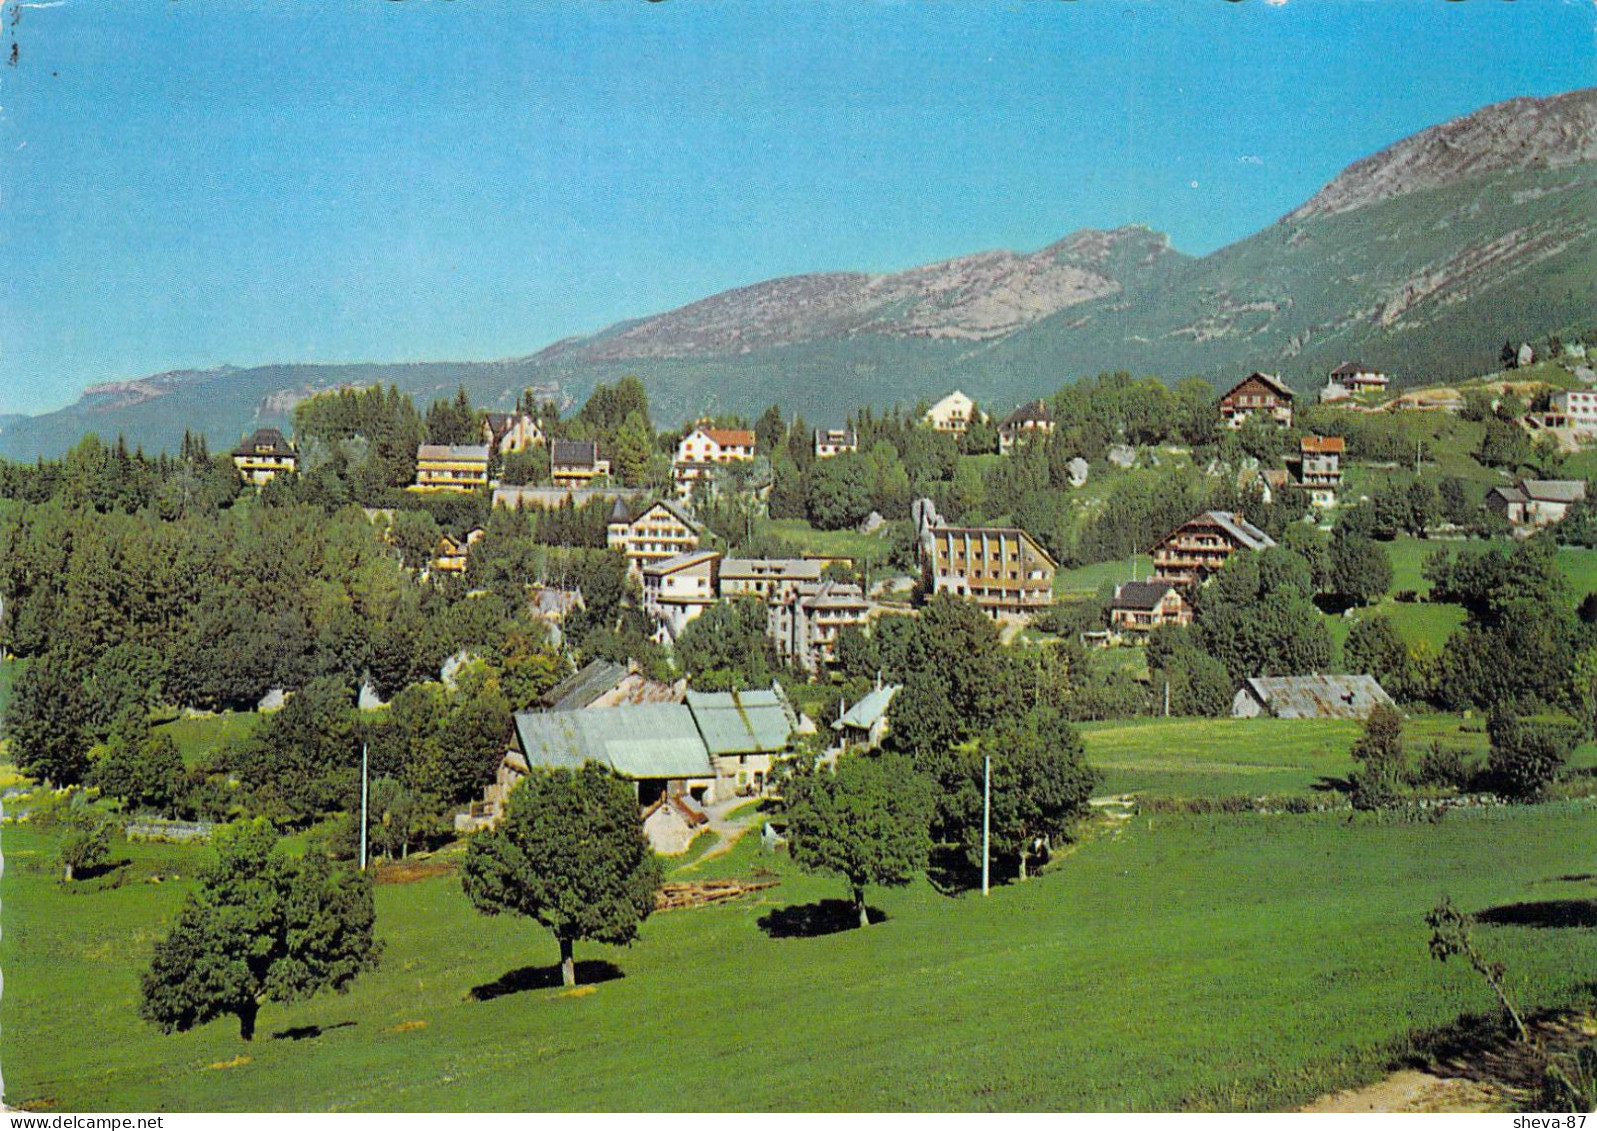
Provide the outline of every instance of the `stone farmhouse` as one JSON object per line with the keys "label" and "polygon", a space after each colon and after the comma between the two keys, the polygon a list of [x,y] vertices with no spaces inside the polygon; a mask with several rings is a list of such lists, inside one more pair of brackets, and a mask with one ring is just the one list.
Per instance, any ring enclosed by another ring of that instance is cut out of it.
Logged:
{"label": "stone farmhouse", "polygon": [[1316,674],[1307,676],[1262,677],[1245,680],[1233,699],[1232,717],[1243,718],[1264,716],[1293,719],[1325,718],[1330,719],[1364,719],[1378,706],[1395,706],[1392,699],[1371,675],[1330,675]]}
{"label": "stone farmhouse", "polygon": [[1586,499],[1586,483],[1582,480],[1544,480],[1520,479],[1511,487],[1494,487],[1485,496],[1485,506],[1514,526],[1535,528],[1554,524],[1563,520],[1571,506]]}

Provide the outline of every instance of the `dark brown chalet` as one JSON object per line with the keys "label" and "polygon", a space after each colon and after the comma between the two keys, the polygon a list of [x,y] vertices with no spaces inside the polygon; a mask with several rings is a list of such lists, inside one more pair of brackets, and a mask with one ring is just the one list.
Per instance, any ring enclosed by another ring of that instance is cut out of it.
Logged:
{"label": "dark brown chalet", "polygon": [[1231,554],[1240,550],[1263,550],[1275,545],[1274,539],[1233,512],[1209,511],[1195,517],[1169,533],[1153,547],[1154,581],[1168,582],[1179,587],[1189,587],[1200,583],[1222,567]]}
{"label": "dark brown chalet", "polygon": [[1219,403],[1220,415],[1228,427],[1238,428],[1253,414],[1258,413],[1282,427],[1290,428],[1293,420],[1293,392],[1275,376],[1256,371],[1220,397]]}

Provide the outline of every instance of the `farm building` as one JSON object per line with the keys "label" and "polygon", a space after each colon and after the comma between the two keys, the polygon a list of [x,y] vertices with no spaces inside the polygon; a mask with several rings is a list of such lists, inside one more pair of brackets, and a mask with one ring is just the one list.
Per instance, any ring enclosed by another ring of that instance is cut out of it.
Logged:
{"label": "farm building", "polygon": [[773,758],[786,752],[791,735],[798,729],[798,717],[779,684],[774,681],[769,689],[738,692],[687,692],[687,703],[716,773],[714,799],[763,794],[769,780]]}
{"label": "farm building", "polygon": [[650,703],[681,703],[685,684],[672,684],[648,678],[633,668],[597,658],[546,693],[541,702],[551,711],[569,711]]}
{"label": "farm building", "polygon": [[1243,718],[1266,716],[1288,719],[1364,719],[1378,706],[1395,706],[1393,701],[1372,675],[1329,675],[1317,674],[1304,676],[1262,677],[1245,680],[1233,699],[1232,717]]}
{"label": "farm building", "polygon": [[1515,525],[1542,526],[1560,522],[1566,515],[1569,507],[1584,500],[1586,484],[1581,480],[1539,480],[1521,479],[1512,487],[1494,487],[1486,495],[1485,506]]}
{"label": "farm building", "polygon": [[837,731],[840,746],[861,748],[871,750],[879,746],[885,736],[888,725],[888,716],[892,700],[901,689],[901,685],[882,685],[879,680],[877,686],[840,715],[832,727]]}

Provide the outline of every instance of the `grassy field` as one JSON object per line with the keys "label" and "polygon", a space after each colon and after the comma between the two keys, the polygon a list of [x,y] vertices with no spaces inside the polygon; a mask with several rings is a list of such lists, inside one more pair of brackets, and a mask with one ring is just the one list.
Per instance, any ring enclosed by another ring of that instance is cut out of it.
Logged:
{"label": "grassy field", "polygon": [[[701,864],[694,874],[767,872],[781,883],[762,898],[652,917],[633,949],[579,946],[578,961],[613,963],[617,977],[576,993],[520,986],[547,977],[557,954],[549,935],[529,923],[474,915],[452,875],[377,889],[384,964],[346,995],[264,1010],[260,1038],[244,1047],[228,1021],[165,1037],[136,1019],[137,976],[188,882],[136,883],[152,873],[192,875],[204,850],[132,845],[126,886],[70,893],[49,876],[50,839],[19,826],[5,828],[7,926],[0,947],[8,978],[0,1014],[8,1102],[40,1110],[383,1109],[1130,1109],[1284,1107],[1377,1074],[1412,1027],[1434,1026],[1492,1003],[1472,973],[1428,960],[1421,916],[1444,891],[1469,910],[1566,900],[1592,904],[1597,827],[1590,810],[1564,805],[1453,814],[1439,826],[1347,820],[1343,817],[1137,817],[1115,834],[1090,836],[1037,880],[979,895],[943,896],[924,883],[871,895],[887,920],[867,930],[784,938],[841,885],[799,875],[746,838],[732,853]],[[1589,995],[1597,931],[1500,925],[1480,928],[1480,946],[1506,963],[1513,987],[1527,1003],[1557,1005]]]}
{"label": "grassy field", "polygon": [[780,540],[798,553],[852,558],[856,565],[868,561],[878,565],[886,563],[892,551],[892,543],[885,529],[881,536],[861,534],[853,530],[819,531],[802,519],[765,519],[756,523],[756,534],[765,534]]}
{"label": "grassy field", "polygon": [[[1104,562],[1068,569],[1061,569],[1056,572],[1054,582],[1054,596],[1094,596],[1104,584],[1118,584],[1129,580],[1133,566],[1131,559],[1122,559],[1110,562]],[[1134,558],[1137,578],[1146,579],[1152,575],[1152,561],[1149,556],[1139,554]]]}
{"label": "grassy field", "polygon": [[172,737],[186,765],[192,767],[213,749],[242,742],[256,730],[262,721],[262,716],[255,712],[223,712],[215,715],[192,717],[181,716],[161,725],[158,729]]}

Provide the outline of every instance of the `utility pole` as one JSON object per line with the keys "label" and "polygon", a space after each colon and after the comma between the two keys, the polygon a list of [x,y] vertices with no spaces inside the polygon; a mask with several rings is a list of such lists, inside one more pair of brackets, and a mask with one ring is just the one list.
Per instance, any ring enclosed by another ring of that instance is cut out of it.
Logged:
{"label": "utility pole", "polygon": [[368,810],[368,744],[363,743],[362,751],[361,786],[360,853],[360,871],[366,870],[367,864],[367,832]]}
{"label": "utility pole", "polygon": [[989,753],[984,760],[984,795],[982,849],[982,894],[986,897],[989,893],[990,844],[990,788],[991,758]]}
{"label": "utility pole", "polygon": [[1164,694],[1164,715],[1168,718],[1170,714],[1170,683],[1168,679],[1165,681]]}

